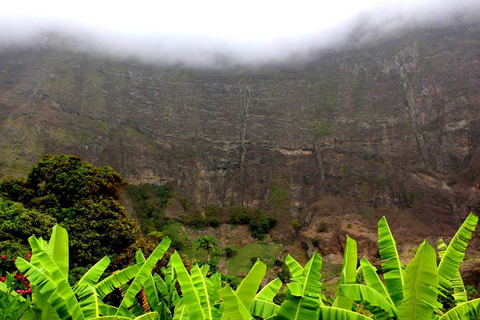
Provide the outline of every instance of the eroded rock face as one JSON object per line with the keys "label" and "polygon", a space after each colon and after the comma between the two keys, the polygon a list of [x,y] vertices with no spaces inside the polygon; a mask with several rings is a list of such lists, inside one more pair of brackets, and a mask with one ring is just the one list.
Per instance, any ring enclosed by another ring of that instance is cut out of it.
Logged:
{"label": "eroded rock face", "polygon": [[[455,229],[470,210],[479,211],[480,157],[478,146],[480,135],[480,32],[478,24],[445,30],[425,30],[360,48],[322,53],[307,65],[265,67],[256,69],[236,68],[225,70],[189,70],[178,67],[165,68],[132,62],[123,62],[53,49],[21,50],[4,50],[0,55],[0,175],[21,176],[44,153],[65,153],[76,154],[98,165],[111,165],[133,183],[167,184],[193,199],[200,205],[210,204],[255,206],[270,210],[281,217],[279,237],[292,237],[288,221],[297,217],[305,228],[311,206],[327,196],[333,196],[340,205],[332,214],[382,215],[391,212],[406,212],[423,223],[432,224],[439,233],[448,233]],[[415,235],[424,236],[417,227]]]}

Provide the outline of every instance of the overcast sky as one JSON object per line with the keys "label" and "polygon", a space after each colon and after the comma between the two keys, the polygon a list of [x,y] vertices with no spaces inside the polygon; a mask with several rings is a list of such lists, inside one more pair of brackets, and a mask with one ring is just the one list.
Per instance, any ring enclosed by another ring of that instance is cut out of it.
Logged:
{"label": "overcast sky", "polygon": [[149,62],[170,63],[182,62],[191,65],[209,65],[227,58],[243,64],[285,60],[292,56],[307,56],[310,49],[318,49],[336,45],[347,39],[351,32],[361,27],[365,40],[373,37],[390,36],[406,27],[426,25],[432,26],[449,24],[460,21],[478,21],[480,14],[480,0],[317,0],[313,1],[301,0],[280,1],[244,0],[240,1],[216,0],[192,1],[188,0],[150,1],[141,0],[124,2],[96,0],[73,1],[26,1],[19,0],[3,3],[0,10],[0,46],[29,45],[45,40],[45,33],[54,32],[75,40],[77,50],[87,50],[123,57],[136,57]]}

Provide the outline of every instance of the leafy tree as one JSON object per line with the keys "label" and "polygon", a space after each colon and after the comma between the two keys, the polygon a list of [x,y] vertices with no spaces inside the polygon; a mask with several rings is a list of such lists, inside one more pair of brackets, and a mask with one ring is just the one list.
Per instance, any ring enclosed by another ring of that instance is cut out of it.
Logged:
{"label": "leafy tree", "polygon": [[217,246],[218,248],[217,240],[214,238],[210,236],[201,236],[203,237],[199,237],[196,241],[198,244],[197,250],[202,249],[206,251],[207,253],[207,261],[210,261],[210,254]]}
{"label": "leafy tree", "polygon": [[37,164],[33,166],[25,180],[19,179],[15,180],[7,178],[0,182],[0,196],[11,201],[20,202],[15,210],[21,210],[23,214],[15,219],[19,226],[16,231],[10,226],[0,223],[0,232],[10,232],[19,243],[26,244],[27,236],[34,234],[41,236],[56,222],[63,226],[69,231],[72,250],[72,255],[70,262],[72,267],[89,267],[105,255],[110,255],[114,258],[137,240],[138,236],[138,231],[134,221],[128,218],[124,209],[118,202],[121,192],[128,184],[119,174],[109,167],[97,167],[75,156],[63,155],[45,155]]}

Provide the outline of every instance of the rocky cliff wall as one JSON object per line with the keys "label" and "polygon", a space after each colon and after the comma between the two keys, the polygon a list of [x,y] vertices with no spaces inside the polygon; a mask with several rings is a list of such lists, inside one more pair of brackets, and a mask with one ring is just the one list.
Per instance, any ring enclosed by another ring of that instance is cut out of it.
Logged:
{"label": "rocky cliff wall", "polygon": [[30,50],[13,49],[1,51],[0,59],[0,175],[21,176],[44,153],[73,153],[98,165],[110,165],[133,183],[167,184],[194,199],[199,205],[210,204],[256,206],[301,218],[304,224],[310,223],[317,207],[310,207],[328,195],[344,201],[344,211],[367,212],[383,212],[393,208],[425,214],[423,219],[442,222],[435,217],[465,216],[467,210],[478,210],[480,161],[478,147],[480,135],[480,28],[478,24],[450,29],[423,30],[357,48],[317,53],[311,63],[257,68],[231,68],[227,70],[189,70],[180,66],[166,68],[129,61],[119,61],[49,48]]}

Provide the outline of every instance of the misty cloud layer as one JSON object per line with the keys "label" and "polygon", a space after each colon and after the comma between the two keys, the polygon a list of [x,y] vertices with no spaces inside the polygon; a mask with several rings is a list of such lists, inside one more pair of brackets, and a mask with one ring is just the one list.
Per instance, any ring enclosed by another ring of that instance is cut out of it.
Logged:
{"label": "misty cloud layer", "polygon": [[[87,11],[78,9],[78,17],[75,11],[48,10],[34,7],[24,13],[17,8],[8,8],[0,14],[0,48],[47,46],[64,47],[77,51],[119,58],[133,58],[149,63],[156,63],[165,65],[182,64],[195,67],[219,67],[227,65],[252,65],[287,62],[291,60],[306,61],[313,51],[362,44],[371,41],[394,36],[415,28],[431,28],[480,22],[480,0],[459,0],[391,1],[371,0],[366,8],[353,7],[348,10],[337,7],[326,8],[309,6],[310,1],[298,2],[299,7],[279,9],[271,6],[258,6],[225,8],[214,13],[209,7],[192,8],[179,15],[178,8],[172,8],[171,17],[167,9],[159,13],[139,10],[117,12],[106,10]],[[248,1],[237,6],[256,3]],[[88,1],[79,5],[88,6]]]}

